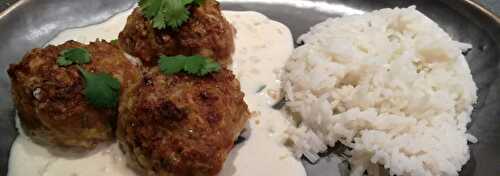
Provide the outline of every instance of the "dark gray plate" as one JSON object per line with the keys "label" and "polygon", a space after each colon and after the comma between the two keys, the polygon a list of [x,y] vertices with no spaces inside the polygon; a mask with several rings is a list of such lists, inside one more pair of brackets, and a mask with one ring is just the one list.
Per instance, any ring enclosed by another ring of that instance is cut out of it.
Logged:
{"label": "dark gray plate", "polygon": [[[252,0],[245,2],[239,2],[223,1],[224,9],[237,10],[252,10],[261,12],[276,20],[289,26],[295,37],[307,31],[309,27],[329,17],[335,17],[355,12],[372,10],[387,7],[404,7],[417,4],[417,8],[436,21],[456,40],[473,44],[474,48],[466,55],[476,83],[479,88],[479,101],[473,113],[473,121],[470,125],[469,132],[477,136],[480,142],[471,146],[471,159],[464,167],[460,175],[491,176],[496,176],[500,174],[500,80],[498,76],[500,67],[499,63],[500,55],[500,19],[470,0],[330,0],[326,3],[319,3],[315,1],[291,1],[281,0],[271,3],[264,0]],[[92,24],[105,20],[115,13],[122,11],[131,7],[133,0],[35,0],[25,0],[18,4],[12,11],[0,15],[0,71],[0,175],[6,175],[10,147],[17,134],[14,125],[15,110],[9,94],[10,82],[5,71],[9,64],[19,61],[23,54],[29,49],[42,46],[59,32],[64,29]],[[330,175],[329,155],[314,165],[304,162],[309,176],[325,176]]]}

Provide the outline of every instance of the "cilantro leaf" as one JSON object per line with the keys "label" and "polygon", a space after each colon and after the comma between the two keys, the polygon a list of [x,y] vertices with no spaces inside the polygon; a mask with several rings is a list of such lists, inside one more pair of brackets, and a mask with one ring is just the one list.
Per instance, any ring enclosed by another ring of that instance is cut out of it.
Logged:
{"label": "cilantro leaf", "polygon": [[193,1],[196,5],[201,6],[204,2],[206,0],[193,0]]}
{"label": "cilantro leaf", "polygon": [[185,62],[187,59],[187,57],[185,56],[179,55],[181,56],[173,57],[169,57],[161,56],[159,62],[160,68],[163,73],[168,75],[173,74],[174,74],[183,70],[184,68]]}
{"label": "cilantro leaf", "polygon": [[111,44],[116,45],[118,44],[118,39],[114,39],[110,41]]}
{"label": "cilantro leaf", "polygon": [[176,28],[180,27],[183,23],[189,19],[190,12],[185,8],[185,4],[182,2],[178,0],[166,0],[165,7],[170,7],[165,9],[165,18],[169,27]]}
{"label": "cilantro leaf", "polygon": [[154,18],[159,12],[161,8],[162,1],[160,0],[140,0],[139,2],[139,6],[140,6],[143,13],[146,18]]}
{"label": "cilantro leaf", "polygon": [[193,2],[193,0],[179,0],[181,1],[183,5],[187,5]]}
{"label": "cilantro leaf", "polygon": [[156,8],[159,8],[157,13],[153,16],[151,17],[152,19],[153,24],[152,22],[154,28],[160,29],[164,29],[166,26],[166,18],[165,9],[164,11],[163,6],[165,6],[165,2],[167,1],[162,1],[160,0],[159,2],[159,6]]}
{"label": "cilantro leaf", "polygon": [[207,62],[205,66],[200,70],[200,74],[203,75],[220,70],[220,65],[218,63],[214,62],[211,59],[210,61],[212,62]]}
{"label": "cilantro leaf", "polygon": [[119,97],[120,89],[120,82],[116,78],[112,77],[112,75],[104,73],[94,73],[86,71],[82,67],[78,66],[78,70],[79,69],[85,81],[85,88],[83,92],[86,97],[87,101],[94,106],[101,108],[112,108],[117,106]]}
{"label": "cilantro leaf", "polygon": [[57,62],[58,65],[61,66],[67,66],[73,64],[73,61],[69,60],[64,57],[58,57]]}
{"label": "cilantro leaf", "polygon": [[202,74],[200,73],[199,73],[204,66],[205,61],[203,57],[199,56],[193,56],[189,58],[188,59],[184,65],[184,71],[190,74],[197,75]]}
{"label": "cilantro leaf", "polygon": [[169,75],[177,73],[183,71],[189,74],[200,76],[203,76],[213,72],[219,71],[221,65],[211,59],[201,56],[197,55],[193,56],[187,56],[179,55],[177,56],[173,56],[169,57],[165,56],[160,56],[159,65],[160,69],[163,74]]}
{"label": "cilantro leaf", "polygon": [[57,64],[60,66],[67,66],[73,64],[85,64],[90,62],[90,58],[91,56],[89,52],[86,49],[82,48],[74,48],[70,49],[66,49],[60,52],[59,56],[57,60]]}
{"label": "cilantro leaf", "polygon": [[167,26],[171,28],[177,28],[181,26],[185,22],[189,19],[190,13],[187,8],[187,6],[193,3],[199,5],[203,4],[203,0],[140,0],[139,5],[145,17],[151,20],[153,27],[161,30],[166,28]]}

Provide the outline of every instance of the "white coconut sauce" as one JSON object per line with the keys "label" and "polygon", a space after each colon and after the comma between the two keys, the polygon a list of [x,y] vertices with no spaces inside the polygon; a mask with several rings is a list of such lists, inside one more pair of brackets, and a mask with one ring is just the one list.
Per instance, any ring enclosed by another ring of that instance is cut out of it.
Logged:
{"label": "white coconut sauce", "polygon": [[[245,100],[253,114],[249,124],[250,136],[245,142],[236,146],[231,152],[219,176],[227,176],[231,175],[240,176],[273,175],[302,176],[306,175],[303,167],[299,161],[281,144],[279,140],[287,122],[281,113],[270,107],[279,100],[279,91],[280,85],[278,73],[293,50],[293,40],[289,29],[282,24],[271,20],[261,14],[254,12],[239,12],[225,11],[224,14],[237,30],[237,34],[235,39],[236,49],[233,59],[233,70],[241,84],[242,90],[245,94]],[[137,176],[134,172],[127,168],[125,158],[116,144],[101,147],[84,156],[71,156],[51,153],[46,148],[33,143],[27,136],[20,135],[12,145],[8,176]],[[86,43],[93,41],[97,38],[108,40],[116,39],[120,30],[124,27],[127,17],[131,12],[130,10],[117,15],[103,23],[82,28],[68,30],[60,34],[48,44],[60,44],[71,39]],[[263,88],[259,93],[256,92]]]}

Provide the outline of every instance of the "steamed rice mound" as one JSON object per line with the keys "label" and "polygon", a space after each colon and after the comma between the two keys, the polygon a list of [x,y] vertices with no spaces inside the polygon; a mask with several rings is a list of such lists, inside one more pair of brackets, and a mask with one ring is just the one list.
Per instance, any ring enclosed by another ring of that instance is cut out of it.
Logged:
{"label": "steamed rice mound", "polygon": [[366,170],[370,171],[378,165],[388,168],[391,174],[402,175],[457,175],[461,168],[469,159],[468,141],[477,142],[475,138],[466,132],[466,126],[470,121],[470,115],[476,100],[476,87],[462,51],[472,46],[455,41],[434,22],[413,7],[402,9],[384,9],[361,15],[349,16],[327,20],[313,27],[310,32],[299,38],[304,44],[296,49],[285,67],[283,78],[284,91],[288,100],[287,107],[294,116],[295,121],[286,132],[286,137],[293,142],[291,149],[297,157],[304,156],[313,161],[318,159],[317,153],[322,152],[340,142],[350,148],[352,175],[360,175]]}

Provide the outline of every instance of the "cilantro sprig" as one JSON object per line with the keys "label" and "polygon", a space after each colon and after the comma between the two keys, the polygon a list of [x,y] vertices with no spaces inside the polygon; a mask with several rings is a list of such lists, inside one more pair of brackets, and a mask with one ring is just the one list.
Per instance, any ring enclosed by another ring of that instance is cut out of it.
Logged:
{"label": "cilantro sprig", "polygon": [[209,73],[215,72],[220,70],[220,65],[216,62],[211,59],[201,56],[197,55],[191,56],[187,56],[180,55],[176,56],[170,56],[172,57],[164,56],[160,56],[159,62],[159,66],[162,73],[169,75],[177,73],[183,71],[187,73],[199,76],[203,76]]}
{"label": "cilantro sprig", "polygon": [[109,74],[103,73],[95,73],[89,72],[79,66],[77,66],[83,77],[85,81],[85,88],[83,92],[88,102],[93,105],[100,108],[112,108],[117,106],[119,97],[120,89],[121,88],[120,83],[118,80]]}
{"label": "cilantro sprig", "polygon": [[119,43],[118,39],[114,39],[109,42],[113,45],[118,45],[118,41]]}
{"label": "cilantro sprig", "polygon": [[167,26],[171,28],[177,28],[181,26],[185,22],[189,19],[190,13],[187,8],[190,4],[201,5],[204,0],[140,0],[139,5],[145,17],[152,21],[153,27],[159,29],[165,29]]}
{"label": "cilantro sprig", "polygon": [[89,52],[86,49],[82,48],[73,48],[69,49],[66,49],[61,52],[60,55],[57,60],[57,64],[61,66],[66,66],[74,64],[85,64],[90,62],[90,58],[91,56]]}
{"label": "cilantro sprig", "polygon": [[[85,87],[83,93],[90,104],[96,107],[101,108],[112,108],[117,106],[120,90],[120,82],[110,74],[102,73],[94,73],[87,71],[79,65],[77,67],[84,79],[85,83]],[[68,66],[73,64],[85,64],[90,63],[91,59],[91,55],[86,49],[82,48],[73,48],[69,49],[63,50],[57,60],[57,64],[60,66]]]}

